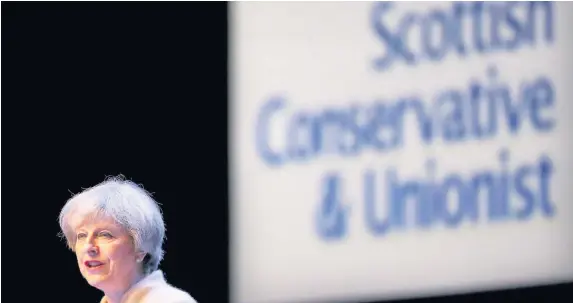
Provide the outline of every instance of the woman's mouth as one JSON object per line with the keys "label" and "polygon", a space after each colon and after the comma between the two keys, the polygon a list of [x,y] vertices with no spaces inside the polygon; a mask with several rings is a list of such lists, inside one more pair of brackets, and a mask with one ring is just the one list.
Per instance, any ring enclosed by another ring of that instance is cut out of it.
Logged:
{"label": "woman's mouth", "polygon": [[100,267],[104,265],[104,263],[99,261],[95,261],[91,260],[93,261],[86,261],[84,262],[85,266],[89,269],[95,269]]}

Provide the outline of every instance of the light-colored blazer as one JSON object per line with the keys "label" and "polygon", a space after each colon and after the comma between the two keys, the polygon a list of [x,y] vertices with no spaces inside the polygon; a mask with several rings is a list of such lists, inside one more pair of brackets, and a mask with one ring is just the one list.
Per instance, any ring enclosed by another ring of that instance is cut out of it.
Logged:
{"label": "light-colored blazer", "polygon": [[[156,270],[134,285],[124,296],[121,301],[121,303],[197,303],[188,293],[175,287],[170,285],[167,283],[161,270]],[[105,295],[99,303],[108,303]]]}

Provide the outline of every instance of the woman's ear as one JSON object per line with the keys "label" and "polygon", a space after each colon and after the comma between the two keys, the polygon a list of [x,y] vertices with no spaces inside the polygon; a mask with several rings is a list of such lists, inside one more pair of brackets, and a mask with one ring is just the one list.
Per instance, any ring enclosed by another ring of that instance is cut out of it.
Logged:
{"label": "woman's ear", "polygon": [[136,261],[139,263],[141,263],[144,259],[147,254],[144,252],[138,252],[136,256]]}

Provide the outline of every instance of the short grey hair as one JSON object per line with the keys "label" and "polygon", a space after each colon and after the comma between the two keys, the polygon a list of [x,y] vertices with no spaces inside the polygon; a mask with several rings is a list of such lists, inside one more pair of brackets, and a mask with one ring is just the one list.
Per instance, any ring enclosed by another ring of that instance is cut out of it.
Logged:
{"label": "short grey hair", "polygon": [[[143,261],[143,274],[148,274],[158,269],[159,264],[163,258],[164,253],[162,247],[165,236],[165,226],[159,205],[144,188],[120,176],[107,178],[104,182],[85,190],[69,199],[61,210],[59,217],[59,222],[61,230],[61,236],[65,238],[70,249],[74,251],[76,239],[75,230],[82,221],[90,216],[102,216],[111,218],[128,231],[132,238],[136,250],[145,252],[146,256]],[[81,218],[81,220],[70,220],[73,218]]]}

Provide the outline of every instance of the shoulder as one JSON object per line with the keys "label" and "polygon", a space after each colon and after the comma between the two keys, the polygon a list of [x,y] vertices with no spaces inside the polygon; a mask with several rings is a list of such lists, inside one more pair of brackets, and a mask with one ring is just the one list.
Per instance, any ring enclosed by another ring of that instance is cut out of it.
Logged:
{"label": "shoulder", "polygon": [[152,287],[145,297],[144,303],[153,303],[157,302],[168,303],[197,303],[197,301],[188,293],[169,284],[165,284],[158,286]]}

